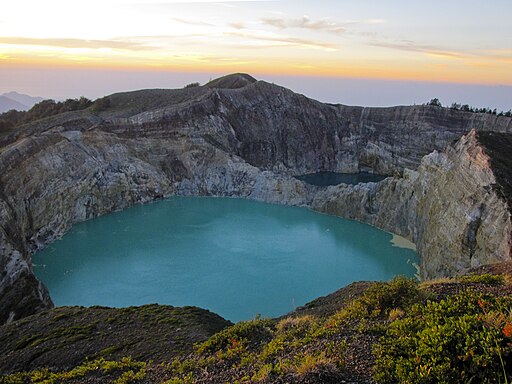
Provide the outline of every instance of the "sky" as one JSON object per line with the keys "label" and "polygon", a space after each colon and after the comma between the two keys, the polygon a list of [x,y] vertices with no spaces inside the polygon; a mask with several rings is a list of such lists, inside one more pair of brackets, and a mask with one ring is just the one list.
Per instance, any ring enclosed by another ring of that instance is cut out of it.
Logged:
{"label": "sky", "polygon": [[0,17],[0,93],[13,90],[33,95],[58,99],[82,96],[94,98],[113,92],[144,88],[175,88],[194,81],[205,82],[212,78],[235,72],[249,73],[259,79],[274,82],[323,101],[365,105],[421,104],[436,96],[444,103],[458,102],[507,110],[512,107],[512,2],[508,0],[434,0],[418,2],[407,0],[315,0],[206,1],[146,0],[90,0],[86,2],[69,0],[4,0]]}

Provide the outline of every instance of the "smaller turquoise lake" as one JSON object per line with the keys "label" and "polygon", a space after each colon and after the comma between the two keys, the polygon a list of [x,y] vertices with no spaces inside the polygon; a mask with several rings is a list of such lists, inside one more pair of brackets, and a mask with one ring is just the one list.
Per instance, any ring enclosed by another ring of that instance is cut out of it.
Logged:
{"label": "smaller turquoise lake", "polygon": [[192,197],[175,197],[167,200],[134,207],[75,225],[64,237],[33,256],[35,274],[47,285],[55,305],[98,305],[118,307],[156,303],[177,306],[192,305],[208,309],[232,321],[247,320],[259,314],[265,317],[280,316],[316,298],[333,292],[342,287],[359,280],[387,280],[397,275],[413,276],[418,258],[414,250],[393,246],[391,234],[364,224],[317,213],[308,209],[267,204],[243,199]]}

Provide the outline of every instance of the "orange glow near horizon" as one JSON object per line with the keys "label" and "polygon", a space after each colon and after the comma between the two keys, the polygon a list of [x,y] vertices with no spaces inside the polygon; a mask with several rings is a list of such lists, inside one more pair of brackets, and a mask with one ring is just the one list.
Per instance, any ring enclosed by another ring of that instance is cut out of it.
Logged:
{"label": "orange glow near horizon", "polygon": [[211,62],[208,58],[194,57],[185,57],[180,60],[167,61],[147,61],[137,58],[129,58],[109,59],[85,56],[47,57],[13,57],[1,55],[0,60],[0,69],[17,68],[24,68],[36,71],[42,68],[59,68],[69,70],[75,69],[131,71],[136,72],[149,72],[153,71],[164,72],[205,72],[223,74],[240,72],[277,75],[356,78],[388,80],[438,82],[470,84],[497,85],[512,85],[512,72],[510,68],[511,63],[505,62],[500,66],[495,63],[481,62],[474,63],[468,68],[462,68],[458,65],[435,66],[429,63],[418,63],[414,65],[391,63],[386,63],[379,66],[371,62],[365,63],[359,63],[348,59],[346,63],[332,62],[325,62],[314,65],[297,62],[287,59],[266,60],[262,62],[243,60],[231,63],[236,60],[227,60],[223,62]]}
{"label": "orange glow near horizon", "polygon": [[[0,19],[0,78],[9,79],[9,87],[28,89],[24,75],[19,75],[19,87],[9,74],[21,67],[35,76],[44,69],[107,71],[213,73],[221,75],[237,72],[274,76],[297,76],[389,80],[512,86],[512,25],[509,21],[512,5],[509,0],[495,0],[491,6],[482,0],[467,0],[471,3],[463,7],[456,3],[432,0],[426,5],[403,0],[367,3],[335,0],[318,0],[313,3],[305,0],[205,0],[91,0],[77,12],[76,6],[65,0],[18,0],[4,2]],[[59,94],[67,84],[54,81],[46,85]]]}

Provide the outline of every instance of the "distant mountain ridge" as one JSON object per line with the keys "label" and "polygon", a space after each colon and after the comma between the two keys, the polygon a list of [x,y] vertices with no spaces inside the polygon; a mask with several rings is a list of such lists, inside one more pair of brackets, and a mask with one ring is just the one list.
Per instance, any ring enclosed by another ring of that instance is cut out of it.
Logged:
{"label": "distant mountain ridge", "polygon": [[13,109],[20,111],[21,110],[27,110],[28,108],[27,106],[23,104],[9,98],[5,96],[1,95],[0,98],[0,113],[3,113]]}
{"label": "distant mountain ridge", "polygon": [[40,97],[34,97],[29,95],[23,94],[13,91],[6,93],[0,95],[0,113],[3,113],[13,109],[20,111],[24,111],[30,109],[34,105],[44,99]]}

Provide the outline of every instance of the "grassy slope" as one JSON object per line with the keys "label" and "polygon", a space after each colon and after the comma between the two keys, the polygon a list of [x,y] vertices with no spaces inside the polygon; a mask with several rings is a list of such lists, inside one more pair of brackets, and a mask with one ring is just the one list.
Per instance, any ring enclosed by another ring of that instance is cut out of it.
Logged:
{"label": "grassy slope", "polygon": [[129,356],[141,360],[165,361],[177,355],[190,352],[193,343],[202,341],[231,324],[219,316],[208,311],[194,307],[177,308],[157,305],[147,305],[139,307],[131,307],[118,309],[102,307],[60,307],[33,315],[0,327],[0,372],[9,372],[47,367],[56,370],[66,370],[78,365],[87,358],[92,359],[102,357],[109,359],[118,359],[124,356]]}
{"label": "grassy slope", "polygon": [[[117,349],[108,342],[96,347],[96,353],[88,353],[90,361],[70,369],[53,369],[57,374],[42,370],[3,377],[0,381],[15,383],[28,382],[64,382],[91,383],[119,380],[116,382],[181,383],[261,382],[266,383],[337,383],[341,382],[372,383],[375,377],[382,382],[442,382],[444,376],[454,383],[464,383],[479,374],[475,382],[482,382],[482,376],[490,383],[499,383],[512,376],[511,356],[512,348],[512,291],[511,280],[512,266],[485,269],[485,274],[418,284],[406,279],[396,279],[388,283],[356,283],[333,294],[317,300],[280,319],[257,319],[227,327],[206,340],[206,332],[191,338],[189,319],[202,324],[209,323],[214,315],[187,308],[179,317],[177,309],[154,306],[116,310],[107,309],[61,308],[3,327],[0,343],[11,342],[2,352],[3,361],[19,362],[20,356],[33,354],[43,345],[50,354],[52,346],[64,346],[69,342],[76,349],[98,342],[101,338],[91,339],[91,343],[79,344],[80,336],[102,328],[99,324],[107,324],[112,316],[119,332],[115,339],[124,347]],[[112,311],[99,323],[88,311]],[[42,367],[51,365],[48,360],[34,359],[29,365]],[[174,334],[186,324],[188,336],[180,338]],[[440,336],[452,343],[447,346],[441,338],[430,345],[426,341]],[[499,358],[504,358],[506,374],[502,372]],[[226,325],[216,318],[218,329]],[[23,352],[15,356],[13,345]],[[429,374],[420,380],[422,369]],[[102,354],[116,363],[101,359]],[[443,356],[447,357],[444,366],[440,365]],[[77,319],[81,319],[80,328],[76,327]],[[34,328],[47,331],[33,333]],[[61,325],[48,328],[52,322]],[[52,337],[58,329],[61,335]],[[129,355],[134,359],[119,359]]]}

